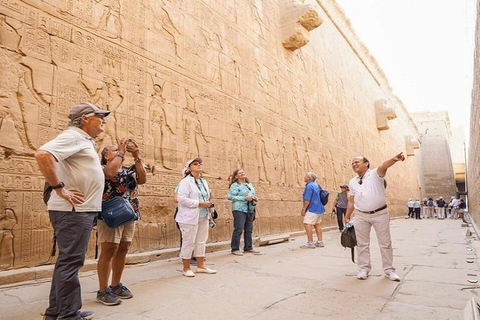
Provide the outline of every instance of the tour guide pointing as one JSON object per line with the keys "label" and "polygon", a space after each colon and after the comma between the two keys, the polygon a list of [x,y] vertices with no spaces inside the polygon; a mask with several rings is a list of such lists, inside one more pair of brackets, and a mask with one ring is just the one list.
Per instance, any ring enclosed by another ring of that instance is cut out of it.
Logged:
{"label": "tour guide pointing", "polygon": [[370,250],[370,232],[372,225],[375,230],[380,248],[384,272],[386,277],[393,281],[400,281],[399,276],[395,272],[393,265],[393,252],[391,240],[389,224],[390,220],[386,202],[386,184],[384,178],[388,169],[398,161],[404,161],[405,157],[401,152],[391,159],[387,160],[379,167],[371,170],[369,161],[364,157],[357,157],[352,160],[352,169],[358,176],[351,179],[349,183],[349,194],[347,210],[345,220],[348,223],[353,212],[355,211],[355,227],[358,249],[358,265],[360,269],[357,278],[361,280],[366,280],[371,269]]}

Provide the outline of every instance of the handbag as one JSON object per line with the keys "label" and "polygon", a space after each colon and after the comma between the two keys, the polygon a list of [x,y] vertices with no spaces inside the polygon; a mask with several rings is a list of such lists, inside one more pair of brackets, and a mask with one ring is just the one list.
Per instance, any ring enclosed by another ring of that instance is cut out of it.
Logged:
{"label": "handbag", "polygon": [[353,263],[355,263],[354,256],[354,247],[358,245],[357,244],[356,235],[354,226],[352,225],[351,227],[347,227],[342,231],[341,238],[341,245],[345,248],[350,248],[351,250],[351,258]]}
{"label": "handbag", "polygon": [[[134,210],[129,201],[122,196],[116,196],[102,203],[102,210],[100,213],[101,217],[110,228],[115,228],[124,224],[130,221],[138,219],[138,214]],[[130,194],[130,193],[127,181],[126,185],[127,189],[127,193]]]}

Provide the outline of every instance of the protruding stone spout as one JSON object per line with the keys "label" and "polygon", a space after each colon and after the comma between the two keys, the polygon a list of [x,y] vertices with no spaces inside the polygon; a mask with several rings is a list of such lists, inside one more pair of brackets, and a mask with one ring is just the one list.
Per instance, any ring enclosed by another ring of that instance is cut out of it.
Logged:
{"label": "protruding stone spout", "polygon": [[376,119],[377,129],[380,130],[387,130],[389,129],[388,120],[391,120],[396,118],[397,116],[395,111],[393,107],[391,107],[387,106],[387,101],[384,99],[380,99],[382,100],[377,100],[374,105],[375,107]]}

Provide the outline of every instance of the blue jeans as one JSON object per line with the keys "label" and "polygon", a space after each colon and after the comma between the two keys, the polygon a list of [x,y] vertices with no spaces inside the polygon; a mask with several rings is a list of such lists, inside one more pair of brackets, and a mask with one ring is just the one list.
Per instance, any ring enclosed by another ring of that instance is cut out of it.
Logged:
{"label": "blue jeans", "polygon": [[244,235],[244,251],[249,251],[253,249],[253,242],[252,237],[253,227],[254,213],[247,213],[239,211],[233,211],[234,223],[234,230],[232,235],[231,246],[231,251],[233,252],[239,250],[240,243],[240,239],[243,231]]}

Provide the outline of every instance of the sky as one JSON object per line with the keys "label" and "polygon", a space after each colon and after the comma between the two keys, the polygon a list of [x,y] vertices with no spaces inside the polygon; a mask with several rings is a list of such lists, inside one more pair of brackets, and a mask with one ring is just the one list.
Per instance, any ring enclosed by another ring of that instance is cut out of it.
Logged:
{"label": "sky", "polygon": [[448,110],[452,127],[465,126],[466,136],[469,131],[471,93],[473,81],[474,41],[476,10],[476,0],[337,0],[351,22],[356,33],[375,58],[385,73],[394,92],[402,101],[410,112]]}

